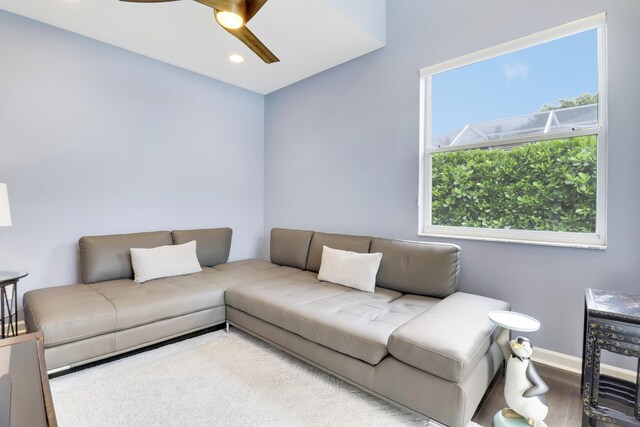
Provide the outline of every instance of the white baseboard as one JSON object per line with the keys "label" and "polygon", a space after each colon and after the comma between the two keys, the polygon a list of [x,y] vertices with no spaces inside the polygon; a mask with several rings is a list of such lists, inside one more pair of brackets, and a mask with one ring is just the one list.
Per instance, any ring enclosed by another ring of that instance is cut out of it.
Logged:
{"label": "white baseboard", "polygon": [[[572,356],[557,352],[537,347],[534,350],[533,360],[538,363],[550,366],[580,375],[582,371],[582,359],[578,357]],[[631,370],[624,369],[605,364],[601,364],[601,373],[610,376],[628,381],[635,382],[636,380],[637,373]]]}

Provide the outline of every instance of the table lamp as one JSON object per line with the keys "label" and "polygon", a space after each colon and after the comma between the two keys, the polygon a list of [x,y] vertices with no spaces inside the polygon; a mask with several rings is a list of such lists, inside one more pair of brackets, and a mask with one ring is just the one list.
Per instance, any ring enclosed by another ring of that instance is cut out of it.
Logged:
{"label": "table lamp", "polygon": [[3,183],[0,183],[0,226],[12,226],[9,204],[8,196],[7,185]]}

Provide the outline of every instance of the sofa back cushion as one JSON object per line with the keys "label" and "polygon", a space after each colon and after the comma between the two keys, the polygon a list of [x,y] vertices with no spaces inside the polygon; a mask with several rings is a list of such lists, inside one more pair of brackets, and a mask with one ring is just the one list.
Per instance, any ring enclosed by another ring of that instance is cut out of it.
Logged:
{"label": "sofa back cushion", "polygon": [[171,232],[173,244],[183,244],[193,240],[197,242],[196,252],[198,260],[201,266],[205,267],[209,267],[227,262],[229,257],[232,237],[232,228],[213,228],[211,229],[177,230]]}
{"label": "sofa back cushion", "polygon": [[312,231],[276,228],[271,229],[270,250],[270,257],[272,262],[279,265],[297,268],[304,270],[306,265],[310,242],[314,233]]}
{"label": "sofa back cushion", "polygon": [[84,236],[79,240],[80,258],[83,281],[86,284],[119,279],[133,279],[133,273],[130,254],[130,248],[150,248],[172,244],[171,232],[166,231],[152,232],[99,236]]}
{"label": "sofa back cushion", "polygon": [[406,293],[443,298],[453,293],[457,290],[460,268],[460,248],[452,244],[405,241],[373,238],[369,251],[383,253],[376,280],[376,285]]}
{"label": "sofa back cushion", "polygon": [[330,234],[315,232],[311,240],[306,265],[306,270],[315,272],[319,272],[322,256],[323,246],[327,246],[334,249],[363,253],[368,253],[372,238],[368,237],[334,234]]}

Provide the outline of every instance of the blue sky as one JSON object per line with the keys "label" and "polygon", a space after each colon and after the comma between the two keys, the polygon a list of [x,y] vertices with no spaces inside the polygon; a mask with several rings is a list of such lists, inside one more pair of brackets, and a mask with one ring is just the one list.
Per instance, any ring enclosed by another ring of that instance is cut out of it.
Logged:
{"label": "blue sky", "polygon": [[545,103],[555,103],[558,98],[573,97],[586,92],[597,93],[598,66],[597,61],[597,30],[593,29],[557,40],[442,73],[433,76],[433,137],[462,127],[467,124],[505,118],[535,112]]}

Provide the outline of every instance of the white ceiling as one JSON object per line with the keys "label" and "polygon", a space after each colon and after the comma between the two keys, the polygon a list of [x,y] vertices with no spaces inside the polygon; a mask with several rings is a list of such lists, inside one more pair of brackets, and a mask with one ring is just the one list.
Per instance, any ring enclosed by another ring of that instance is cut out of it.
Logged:
{"label": "white ceiling", "polygon": [[[384,46],[385,0],[269,0],[247,26],[281,61],[268,66],[243,44],[224,30],[214,21],[212,9],[193,0],[186,0],[162,3],[128,3],[115,0],[0,0],[0,8],[33,19],[141,54],[168,63],[262,94],[266,94]],[[227,59],[231,53],[238,53],[246,59],[242,64],[233,64]]]}

